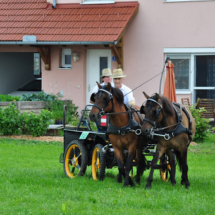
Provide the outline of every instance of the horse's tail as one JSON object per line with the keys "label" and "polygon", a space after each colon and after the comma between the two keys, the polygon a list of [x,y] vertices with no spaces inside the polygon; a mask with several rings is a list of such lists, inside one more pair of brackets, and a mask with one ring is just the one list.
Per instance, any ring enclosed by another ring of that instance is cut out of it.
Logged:
{"label": "horse's tail", "polygon": [[176,154],[176,159],[177,159],[179,166],[181,172],[182,170],[182,160],[181,155],[179,151],[174,150],[175,156]]}

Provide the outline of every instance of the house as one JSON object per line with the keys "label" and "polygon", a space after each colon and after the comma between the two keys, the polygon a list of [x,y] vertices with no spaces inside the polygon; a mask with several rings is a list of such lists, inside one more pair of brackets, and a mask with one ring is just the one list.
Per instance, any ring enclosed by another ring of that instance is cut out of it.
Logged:
{"label": "house", "polygon": [[[175,67],[176,90],[178,103],[184,97],[189,97],[193,104],[199,98],[214,98],[215,80],[215,29],[211,23],[215,18],[214,8],[215,4],[214,0],[161,0],[140,1],[124,0],[20,0],[0,0],[0,94],[6,94],[17,89],[21,85],[37,76],[42,76],[42,88],[45,92],[54,93],[61,93],[65,99],[72,99],[74,103],[82,109],[88,103],[92,88],[100,78],[101,70],[106,67],[113,69],[121,66],[127,76],[124,83],[134,90],[134,95],[137,105],[141,105],[144,101],[143,91],[150,95],[159,91],[162,70],[166,58],[170,57]],[[164,76],[161,88],[163,92]]]}

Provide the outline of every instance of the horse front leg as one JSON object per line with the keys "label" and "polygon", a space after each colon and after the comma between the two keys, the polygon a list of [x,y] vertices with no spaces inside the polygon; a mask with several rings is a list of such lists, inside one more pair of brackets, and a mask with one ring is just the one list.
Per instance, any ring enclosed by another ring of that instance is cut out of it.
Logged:
{"label": "horse front leg", "polygon": [[119,172],[117,178],[117,183],[122,183],[122,176],[125,177],[125,170],[124,166],[123,155],[121,150],[117,148],[114,148],[114,153],[116,157],[118,165],[118,168]]}
{"label": "horse front leg", "polygon": [[153,157],[152,163],[151,164],[151,168],[149,176],[147,180],[147,185],[146,183],[145,189],[149,189],[151,188],[151,184],[153,180],[153,176],[154,170],[156,166],[158,161],[165,151],[165,149],[161,147],[159,143],[158,143],[156,151]]}
{"label": "horse front leg", "polygon": [[133,181],[129,175],[130,172],[132,168],[133,160],[135,156],[135,149],[133,150],[128,152],[128,157],[126,161],[126,167],[125,171],[126,173],[125,178],[124,187],[131,185],[131,186],[135,186],[134,182]]}

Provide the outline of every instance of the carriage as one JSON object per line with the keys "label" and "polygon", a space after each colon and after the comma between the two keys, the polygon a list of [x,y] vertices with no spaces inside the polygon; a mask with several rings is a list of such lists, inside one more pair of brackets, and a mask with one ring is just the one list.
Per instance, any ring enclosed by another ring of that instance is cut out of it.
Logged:
{"label": "carriage", "polygon": [[[114,150],[110,141],[105,132],[93,131],[91,127],[89,118],[87,113],[92,105],[87,105],[81,112],[81,116],[78,125],[74,127],[65,123],[67,114],[67,106],[64,106],[64,118],[63,122],[64,128],[64,149],[60,156],[60,163],[63,163],[64,172],[67,177],[73,178],[77,176],[84,176],[87,166],[91,166],[92,172],[92,176],[94,180],[103,180],[105,176],[105,170],[110,169],[117,166],[117,162],[116,158],[114,154]],[[151,140],[143,149],[143,153],[146,160],[146,168],[149,169],[151,165],[152,158],[155,152],[156,144],[156,140]],[[168,181],[168,174],[171,168],[168,161],[166,154],[161,157],[160,162],[156,167],[160,172],[161,179],[164,181]],[[129,175],[133,175],[133,169],[136,165],[136,161],[134,159],[132,163],[133,168]],[[128,150],[123,150],[125,160],[128,155]],[[106,130],[106,125],[101,123],[97,126],[100,126]]]}

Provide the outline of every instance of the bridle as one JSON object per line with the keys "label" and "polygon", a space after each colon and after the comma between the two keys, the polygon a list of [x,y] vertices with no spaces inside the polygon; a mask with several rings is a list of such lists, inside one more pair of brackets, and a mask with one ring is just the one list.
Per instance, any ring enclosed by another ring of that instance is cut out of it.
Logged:
{"label": "bridle", "polygon": [[152,126],[149,132],[149,138],[152,138],[152,140],[154,136],[160,136],[164,138],[165,140],[169,140],[170,139],[170,135],[168,134],[160,134],[156,133],[156,130],[158,129],[156,129],[158,121],[159,116],[161,111],[162,111],[163,114],[163,108],[161,104],[155,100],[151,98],[148,98],[147,101],[151,101],[155,103],[160,107],[158,108],[156,108],[156,117],[154,122],[153,122],[146,118],[143,119],[143,121],[146,121],[152,125]]}
{"label": "bridle", "polygon": [[178,123],[168,126],[161,128],[157,128],[157,123],[161,110],[164,116],[164,113],[163,108],[161,104],[155,100],[151,98],[147,99],[147,100],[151,101],[159,105],[159,108],[156,108],[156,118],[155,122],[153,122],[146,118],[142,120],[146,121],[152,125],[152,126],[149,132],[149,138],[152,138],[152,140],[154,136],[158,136],[162,137],[166,140],[169,140],[171,137],[171,135],[174,137],[174,133],[173,133],[170,135],[169,133],[164,132],[164,134],[160,133],[161,130],[165,131],[165,129],[178,125],[180,123]]}
{"label": "bridle", "polygon": [[98,91],[99,95],[98,93],[98,98],[101,98],[102,92],[106,92],[104,93],[108,94],[108,100],[106,105],[102,108],[101,108],[97,105],[95,103],[92,105],[100,110],[99,115],[101,116],[105,115],[105,111],[104,110],[109,106],[109,102],[112,101],[112,110],[113,108],[113,97],[112,93],[111,93],[108,91],[104,89],[99,89]]}
{"label": "bridle", "polygon": [[162,111],[163,114],[163,108],[161,104],[155,100],[151,98],[148,98],[147,101],[151,101],[159,105],[159,108],[156,108],[156,117],[154,122],[153,122],[146,118],[143,119],[143,121],[147,121],[149,123],[154,127],[152,128],[156,128],[158,119],[161,111]]}

